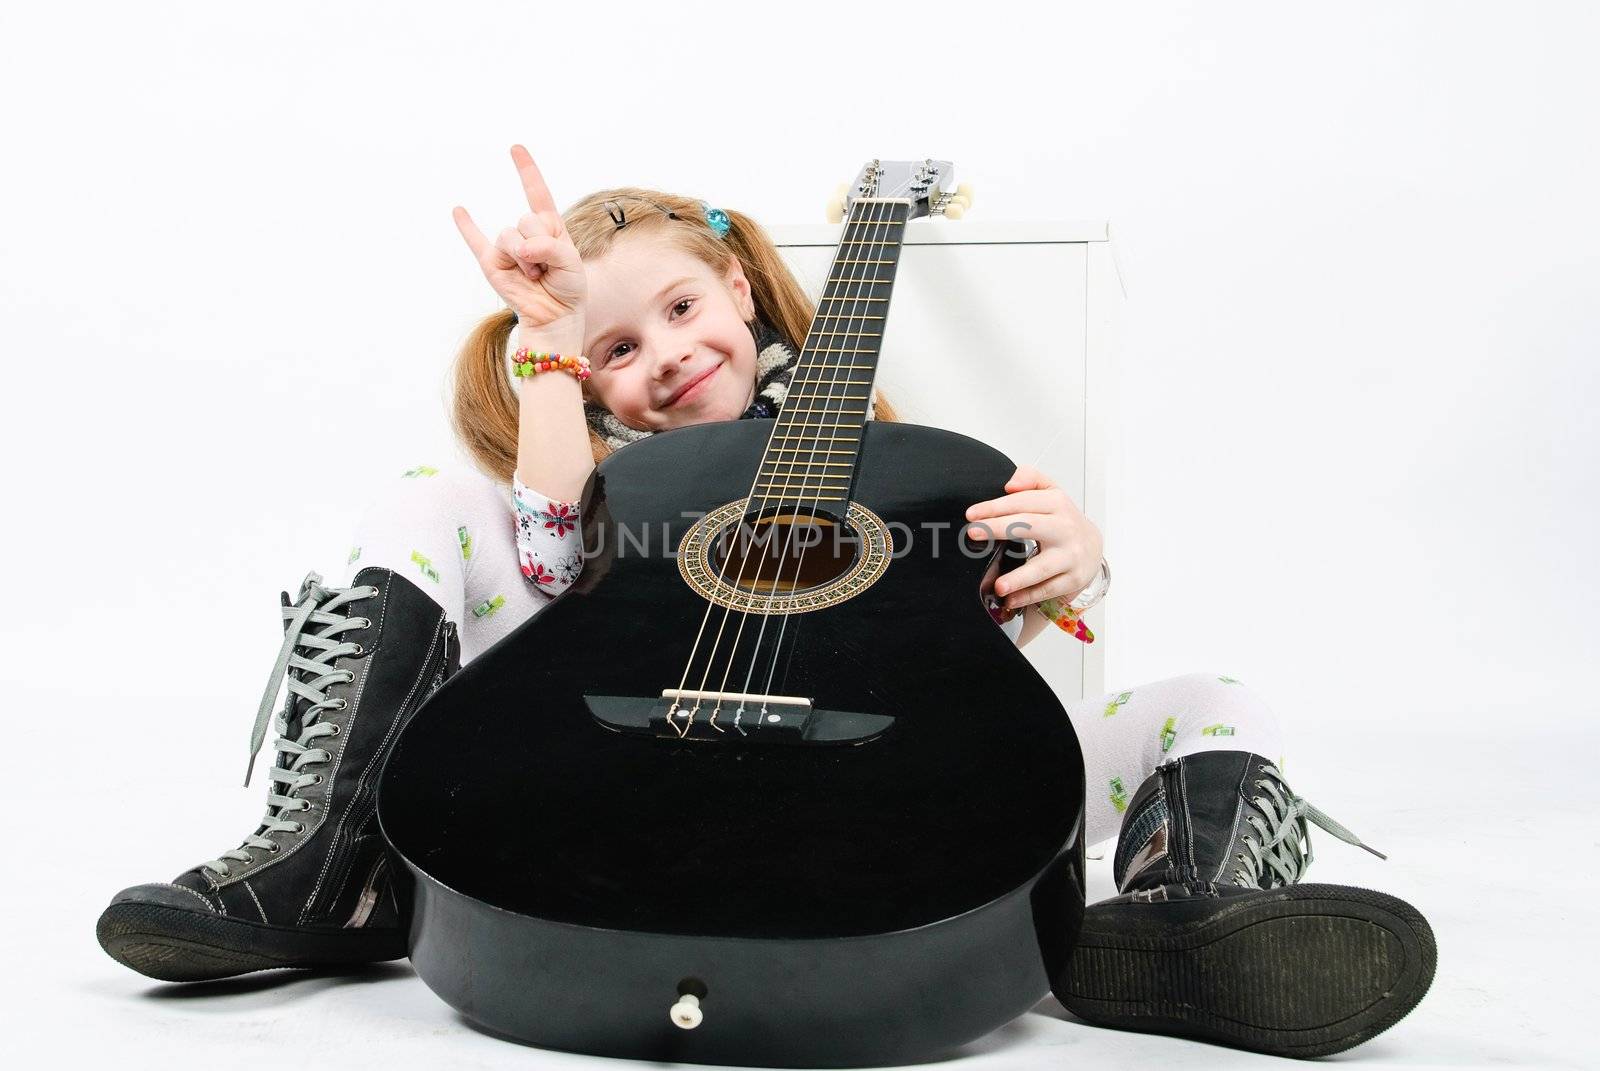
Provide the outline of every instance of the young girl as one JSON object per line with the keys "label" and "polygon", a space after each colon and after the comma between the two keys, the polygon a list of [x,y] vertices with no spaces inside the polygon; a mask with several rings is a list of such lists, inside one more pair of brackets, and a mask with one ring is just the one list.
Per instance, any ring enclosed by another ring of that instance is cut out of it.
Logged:
{"label": "young girl", "polygon": [[[285,641],[257,716],[252,762],[282,677],[289,679],[265,819],[241,845],[166,882],[125,888],[100,917],[99,938],[112,957],[154,978],[209,979],[271,967],[363,962],[405,955],[405,920],[393,892],[369,797],[394,727],[441,682],[566,590],[583,570],[579,500],[591,469],[609,453],[664,430],[718,420],[771,418],[781,410],[814,310],[766,234],[750,218],[685,197],[631,187],[595,192],[560,215],[532,157],[519,145],[511,150],[531,211],[490,242],[461,207],[453,219],[491,286],[508,306],[473,331],[457,360],[454,423],[476,469],[416,465],[383,491],[359,524],[341,586],[328,587],[312,572],[293,601],[284,593]],[[1368,890],[1298,884],[1310,859],[1307,820],[1356,845],[1359,840],[1288,790],[1276,717],[1252,692],[1227,675],[1194,673],[1067,705],[1086,761],[1088,843],[1119,835],[1113,872],[1120,894],[1088,909],[1081,936],[1054,990],[1079,1017],[1107,1025],[1194,1036],[1273,1053],[1308,1056],[1343,1050],[1392,1025],[1422,998],[1434,971],[1431,929],[1409,904]],[[1024,645],[1053,623],[1085,643],[1093,639],[1078,617],[1108,583],[1099,531],[1042,472],[1022,466],[994,496],[967,509],[975,537],[1024,531],[1034,553],[995,581],[997,625]],[[868,416],[893,421],[892,407],[876,394]]]}

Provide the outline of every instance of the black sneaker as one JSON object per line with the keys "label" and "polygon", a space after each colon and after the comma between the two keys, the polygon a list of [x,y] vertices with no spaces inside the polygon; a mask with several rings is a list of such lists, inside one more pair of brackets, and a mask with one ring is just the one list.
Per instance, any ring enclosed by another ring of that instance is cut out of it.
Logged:
{"label": "black sneaker", "polygon": [[1394,896],[1359,888],[1298,883],[1311,858],[1307,820],[1348,842],[1373,851],[1347,830],[1290,791],[1277,767],[1261,756],[1239,751],[1201,752],[1165,763],[1140,787],[1124,815],[1112,871],[1121,894],[1087,908],[1079,941],[1052,989],[1065,1007],[1084,1020],[1107,1027],[1194,1037],[1279,1056],[1312,1057],[1343,1051],[1389,1028],[1418,1004],[1435,975],[1436,949],[1431,927],[1415,908]]}
{"label": "black sneaker", "polygon": [[261,703],[251,741],[252,767],[281,683],[287,677],[288,691],[281,711],[266,816],[242,845],[177,876],[172,882],[137,885],[120,891],[98,919],[97,937],[109,956],[144,975],[167,981],[211,980],[270,968],[347,965],[403,958],[407,952],[406,920],[392,886],[388,856],[373,813],[378,776],[402,725],[459,666],[459,640],[441,607],[407,579],[387,569],[371,567],[359,571],[349,588],[327,588],[315,571],[307,575],[294,602],[281,594],[285,638]]}

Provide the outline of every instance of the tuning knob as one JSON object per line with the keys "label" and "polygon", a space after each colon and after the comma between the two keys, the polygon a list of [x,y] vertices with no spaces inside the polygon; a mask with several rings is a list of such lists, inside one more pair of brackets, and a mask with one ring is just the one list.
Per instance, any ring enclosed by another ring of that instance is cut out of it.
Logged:
{"label": "tuning knob", "polygon": [[699,1006],[699,999],[694,993],[687,993],[680,996],[677,1003],[670,1008],[670,1018],[675,1025],[685,1030],[694,1029],[703,1021],[703,1014]]}
{"label": "tuning knob", "polygon": [[953,200],[944,205],[943,214],[946,218],[959,220],[964,214],[966,206],[960,200]]}
{"label": "tuning knob", "polygon": [[957,187],[955,197],[962,199],[970,208],[975,196],[973,186],[969,183],[960,183]]}

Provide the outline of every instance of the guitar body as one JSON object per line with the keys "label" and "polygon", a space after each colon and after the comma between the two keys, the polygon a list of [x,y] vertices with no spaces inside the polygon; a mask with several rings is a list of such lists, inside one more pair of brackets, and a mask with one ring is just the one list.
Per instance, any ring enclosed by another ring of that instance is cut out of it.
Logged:
{"label": "guitar body", "polygon": [[[981,592],[1011,543],[958,544],[967,505],[999,495],[1016,466],[997,449],[934,427],[867,421],[849,499],[889,527],[895,556],[843,581],[814,609],[762,615],[715,606],[687,580],[679,547],[699,516],[745,498],[773,426],[768,419],[694,425],[654,435],[612,454],[592,473],[582,512],[587,561],[575,585],[445,683],[405,727],[382,777],[377,812],[411,902],[410,956],[420,976],[443,999],[492,1031],[545,1047],[640,1059],[787,1066],[844,1066],[922,1061],[1001,1026],[1045,997],[1082,921],[1083,781],[1079,745],[1059,698],[985,611]],[[660,694],[680,687],[805,698],[812,706],[769,732],[755,704],[724,703],[712,728],[708,701],[683,735]],[[690,1029],[668,1017],[687,992],[704,1019]],[[706,658],[720,629],[720,657]]]}

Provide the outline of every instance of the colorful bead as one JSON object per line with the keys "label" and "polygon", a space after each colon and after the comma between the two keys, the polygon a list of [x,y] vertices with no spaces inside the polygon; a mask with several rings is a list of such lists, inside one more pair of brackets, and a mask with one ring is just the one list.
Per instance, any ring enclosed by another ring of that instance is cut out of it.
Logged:
{"label": "colorful bead", "polygon": [[1095,637],[1081,619],[1081,613],[1062,600],[1051,598],[1036,604],[1037,610],[1060,628],[1084,643],[1092,643]]}
{"label": "colorful bead", "polygon": [[706,201],[700,201],[701,206],[708,224],[720,238],[725,237],[731,227],[731,221],[727,214],[719,208],[711,207]]}
{"label": "colorful bead", "polygon": [[580,381],[589,378],[591,374],[589,360],[581,355],[564,355],[548,351],[532,351],[526,347],[521,347],[512,356],[514,376],[527,377],[537,373],[558,370],[570,370]]}

